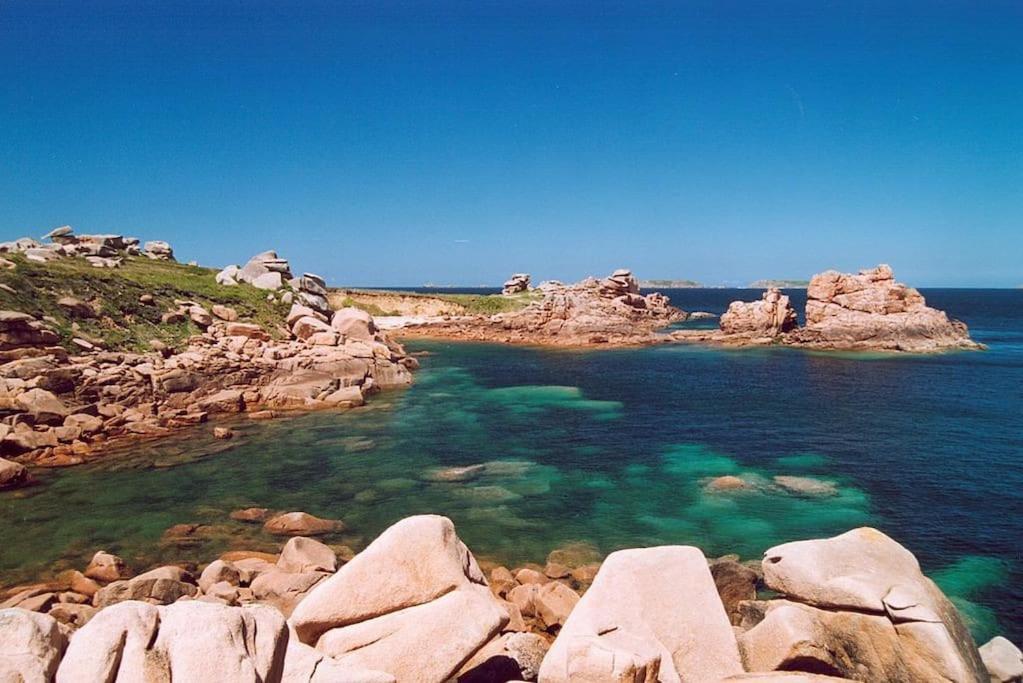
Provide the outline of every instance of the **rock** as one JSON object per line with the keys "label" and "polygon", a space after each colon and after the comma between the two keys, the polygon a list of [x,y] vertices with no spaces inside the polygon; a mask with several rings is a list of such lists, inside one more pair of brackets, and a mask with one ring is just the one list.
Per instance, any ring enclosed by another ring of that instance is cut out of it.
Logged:
{"label": "rock", "polygon": [[396,683],[395,677],[385,672],[351,667],[342,664],[331,657],[326,656],[313,648],[300,642],[293,635],[288,642],[282,683]]}
{"label": "rock", "polygon": [[52,393],[43,389],[31,389],[17,396],[17,401],[20,407],[31,416],[34,422],[38,424],[62,425],[64,420],[71,412],[65,404]]}
{"label": "rock", "polygon": [[346,338],[354,339],[362,341],[373,341],[377,329],[372,317],[369,313],[357,308],[350,307],[336,310],[331,319],[331,327]]}
{"label": "rock", "polygon": [[53,679],[66,643],[57,621],[51,616],[18,609],[0,609],[0,681],[15,683],[44,683]]}
{"label": "rock", "polygon": [[881,680],[982,680],[986,674],[980,655],[959,614],[932,581],[923,576],[914,555],[876,529],[860,528],[829,539],[794,542],[768,549],[762,566],[767,587],[801,604],[780,600],[768,604],[764,620],[745,633],[740,640],[748,669],[758,671],[786,669]]}
{"label": "rock", "polygon": [[980,647],[979,651],[983,662],[990,676],[991,683],[1020,683],[1023,679],[1023,652],[1006,638],[997,636],[984,645]]}
{"label": "rock", "polygon": [[541,584],[534,584],[517,585],[507,592],[506,598],[508,602],[516,608],[522,617],[531,617],[536,616],[536,597]]}
{"label": "rock", "polygon": [[737,476],[731,475],[723,475],[712,479],[707,483],[705,487],[708,491],[715,492],[742,490],[752,488],[746,481]]}
{"label": "rock", "polygon": [[187,310],[189,318],[198,326],[204,329],[209,327],[213,323],[213,319],[210,313],[203,307],[199,305],[191,305]]}
{"label": "rock", "polygon": [[296,321],[291,328],[292,332],[298,339],[307,340],[320,333],[325,333],[336,339],[336,332],[326,323],[312,316],[304,316]]}
{"label": "rock", "polygon": [[211,308],[212,315],[221,320],[229,322],[234,322],[238,320],[238,314],[236,310],[230,307],[218,304],[214,304]]}
{"label": "rock", "polygon": [[715,681],[743,672],[735,637],[719,598],[704,556],[697,548],[678,546],[617,551],[606,558],[592,585],[573,610],[541,666],[539,680],[548,683],[583,680],[616,681]]}
{"label": "rock", "polygon": [[202,411],[210,413],[236,413],[241,412],[244,408],[244,392],[238,389],[224,389],[198,401],[197,407]]}
{"label": "rock", "polygon": [[252,580],[250,586],[256,599],[271,604],[286,616],[290,616],[297,605],[308,596],[311,590],[328,576],[325,572],[311,571],[297,573],[284,571],[274,567],[266,571],[261,571]]}
{"label": "rock", "polygon": [[178,579],[157,575],[142,575],[129,580],[115,581],[100,589],[93,598],[93,605],[99,608],[104,608],[117,603],[127,601],[143,601],[156,604],[169,604],[175,602],[183,596],[195,596],[198,592],[196,586]]}
{"label": "rock", "polygon": [[27,468],[19,463],[0,458],[0,490],[16,488],[23,486],[31,482]]}
{"label": "rock", "polygon": [[710,562],[709,568],[722,603],[733,625],[739,625],[741,621],[741,615],[739,611],[739,604],[744,601],[755,600],[757,595],[756,588],[758,577],[758,573],[736,561],[727,559]]}
{"label": "rock", "polygon": [[950,320],[944,312],[928,307],[918,291],[895,281],[890,266],[882,265],[855,275],[829,271],[813,276],[807,290],[806,325],[792,334],[792,341],[805,346],[828,348],[889,350],[923,352],[947,349],[969,349],[980,348],[970,338],[965,324],[956,320]]}
{"label": "rock", "polygon": [[329,534],[343,531],[346,526],[339,520],[329,520],[316,517],[303,512],[289,512],[270,518],[264,525],[264,529],[270,533],[280,535],[304,536]]}
{"label": "rock", "polygon": [[721,330],[726,334],[747,334],[768,337],[776,337],[797,327],[797,315],[787,295],[782,294],[778,288],[772,287],[765,292],[760,301],[752,302],[735,301],[730,304],[728,309],[721,317],[719,323]]}
{"label": "rock", "polygon": [[73,230],[70,225],[66,225],[55,228],[42,237],[45,239],[52,239],[56,242],[55,238],[59,238],[71,236],[73,234]]}
{"label": "rock", "polygon": [[213,434],[215,439],[225,440],[233,438],[236,435],[233,429],[226,427],[219,427],[214,427]]}
{"label": "rock", "polygon": [[97,551],[91,560],[84,573],[85,577],[98,581],[106,583],[130,578],[132,574],[120,557],[103,551]]}
{"label": "rock", "polygon": [[342,387],[323,398],[323,402],[330,405],[341,407],[354,407],[364,405],[365,401],[361,388],[357,386],[351,386],[349,387]]}
{"label": "rock", "polygon": [[296,303],[292,305],[286,317],[286,323],[289,327],[293,327],[299,320],[305,317],[310,317],[326,324],[327,319],[324,315],[304,305]]}
{"label": "rock", "polygon": [[533,681],[537,678],[542,661],[549,648],[548,642],[541,636],[530,633],[506,633],[491,641],[472,657],[457,674],[457,683],[492,683],[496,681],[512,681],[516,680]]}
{"label": "rock", "polygon": [[136,602],[122,603],[101,611],[75,634],[57,672],[57,683],[133,681],[248,681],[255,683],[280,680],[283,673],[288,632],[283,617],[273,608],[258,605],[239,607],[196,601],[184,601],[163,608]]}
{"label": "rock", "polygon": [[236,336],[265,341],[269,341],[270,337],[258,324],[233,322],[225,326],[225,334],[229,336]]}
{"label": "rock", "polygon": [[277,567],[286,572],[297,572],[320,571],[332,573],[337,570],[337,558],[335,553],[330,547],[313,539],[300,536],[295,536],[286,543],[277,562]]}
{"label": "rock", "polygon": [[523,292],[528,291],[530,287],[530,274],[518,273],[511,276],[503,285],[502,294],[506,296],[514,295]]}
{"label": "rock", "polygon": [[75,592],[86,596],[90,598],[98,591],[100,587],[98,583],[77,570],[70,570],[68,577],[69,588]]}
{"label": "rock", "polygon": [[467,466],[436,468],[425,471],[422,477],[425,481],[447,482],[466,482],[474,480],[484,473],[486,468],[486,464],[476,464]]}
{"label": "rock", "polygon": [[69,314],[74,317],[85,319],[97,317],[96,311],[91,305],[74,297],[66,296],[57,299],[57,305]]}
{"label": "rock", "polygon": [[572,610],[580,600],[579,595],[563,583],[556,581],[552,581],[539,587],[533,600],[536,614],[549,629],[563,626],[568,618]]}
{"label": "rock", "polygon": [[59,602],[50,607],[48,614],[62,624],[65,624],[76,629],[83,626],[98,613],[99,609],[87,604],[80,604],[65,602]]}
{"label": "rock", "polygon": [[316,587],[296,608],[290,622],[300,640],[350,666],[381,669],[401,680],[444,681],[501,628],[509,616],[489,590],[475,559],[458,538],[449,519],[426,515],[407,518],[389,528],[341,569]]}
{"label": "rock", "polygon": [[152,241],[147,241],[144,246],[143,254],[148,257],[155,260],[166,260],[173,261],[174,257],[172,249],[168,242],[157,240]]}
{"label": "rock", "polygon": [[269,510],[266,508],[253,507],[240,510],[232,511],[229,518],[239,521],[256,523],[265,521],[269,516]]}
{"label": "rock", "polygon": [[833,496],[838,494],[838,487],[834,482],[821,480],[811,477],[807,477],[783,475],[778,475],[773,477],[774,483],[790,492],[807,496],[822,497]]}
{"label": "rock", "polygon": [[284,279],[281,273],[271,271],[263,274],[253,279],[250,284],[258,289],[275,291],[281,289],[284,285]]}
{"label": "rock", "polygon": [[529,584],[545,584],[549,582],[549,578],[543,573],[529,567],[518,570],[515,574],[515,578],[517,582],[524,585]]}
{"label": "rock", "polygon": [[240,573],[236,566],[231,562],[218,559],[209,564],[202,572],[198,581],[198,585],[203,592],[207,592],[212,585],[220,583],[227,583],[234,586],[240,585]]}

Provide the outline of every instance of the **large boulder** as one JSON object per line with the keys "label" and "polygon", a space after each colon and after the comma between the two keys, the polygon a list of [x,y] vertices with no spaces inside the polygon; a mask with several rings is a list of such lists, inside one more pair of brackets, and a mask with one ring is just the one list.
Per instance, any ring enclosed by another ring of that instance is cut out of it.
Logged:
{"label": "large boulder", "polygon": [[885,264],[855,275],[829,271],[814,276],[807,289],[806,326],[793,333],[793,341],[806,346],[829,348],[916,351],[931,351],[960,348],[979,348],[970,338],[966,325],[958,320],[952,320],[942,311],[928,307],[922,295],[915,289],[895,281],[892,269]]}
{"label": "large boulder", "polygon": [[145,242],[143,253],[144,255],[151,259],[158,260],[164,260],[173,261],[174,257],[173,250],[170,244],[165,241],[159,240],[154,240]]}
{"label": "large boulder", "polygon": [[36,423],[52,425],[62,425],[65,419],[72,411],[64,403],[51,392],[36,388],[20,394],[17,398],[17,402],[22,409],[31,416]]}
{"label": "large boulder", "polygon": [[523,273],[515,273],[504,284],[502,290],[502,294],[506,296],[514,295],[529,290],[531,279],[529,274]]}
{"label": "large boulder", "polygon": [[368,312],[350,306],[334,312],[331,321],[331,327],[346,338],[367,341],[374,340],[377,329],[372,317]]}
{"label": "large boulder", "polygon": [[15,608],[11,609],[0,609],[0,681],[15,683],[43,683],[52,680],[65,647],[65,640],[57,621],[50,616]]}
{"label": "large boulder", "polygon": [[0,458],[0,490],[20,487],[30,482],[28,469],[19,463]]}
{"label": "large boulder", "polygon": [[394,676],[384,672],[347,666],[309,646],[298,641],[297,637],[293,636],[288,640],[282,683],[397,683]]}
{"label": "large boulder", "polygon": [[728,309],[721,317],[719,323],[721,330],[727,334],[746,334],[761,337],[775,337],[797,327],[797,313],[790,303],[789,297],[776,288],[770,288],[763,295],[761,301],[749,302],[735,301],[730,304]]}
{"label": "large boulder", "polygon": [[337,556],[333,549],[326,545],[311,538],[297,536],[290,539],[283,548],[277,562],[277,566],[283,571],[294,572],[320,571],[333,573],[337,568]]}
{"label": "large boulder", "polygon": [[303,536],[318,535],[341,532],[346,528],[342,521],[319,518],[304,512],[288,512],[273,517],[265,522],[264,529],[270,533],[277,535]]}
{"label": "large boulder", "polygon": [[1010,641],[1002,636],[997,636],[981,647],[979,651],[986,668],[990,676],[991,683],[1023,683],[1023,652]]}
{"label": "large boulder", "polygon": [[702,552],[695,548],[682,546],[664,546],[652,548],[624,550],[613,553],[606,558],[589,589],[575,607],[543,662],[538,679],[543,683],[557,683],[582,680],[605,681],[656,681],[667,682],[717,680],[744,672],[735,638]]}
{"label": "large boulder", "polygon": [[740,643],[747,668],[752,671],[793,670],[832,674],[868,680],[908,681],[929,680],[968,681],[983,680],[986,674],[979,652],[958,612],[935,584],[922,574],[917,560],[909,551],[876,529],[860,528],[832,538],[783,544],[767,551],[763,563],[765,585],[785,598],[765,605],[763,620],[741,636]]}
{"label": "large boulder", "polygon": [[490,592],[475,559],[457,536],[450,519],[427,515],[407,518],[390,527],[354,559],[316,587],[296,609],[289,620],[299,639],[348,666],[383,670],[401,681],[444,681],[489,640],[509,620],[506,610]]}
{"label": "large boulder", "polygon": [[256,683],[280,680],[283,673],[288,634],[283,616],[273,608],[262,606],[230,607],[220,604],[187,600],[162,608],[138,602],[124,602],[101,611],[74,635],[57,672],[57,683],[133,681],[248,681]]}

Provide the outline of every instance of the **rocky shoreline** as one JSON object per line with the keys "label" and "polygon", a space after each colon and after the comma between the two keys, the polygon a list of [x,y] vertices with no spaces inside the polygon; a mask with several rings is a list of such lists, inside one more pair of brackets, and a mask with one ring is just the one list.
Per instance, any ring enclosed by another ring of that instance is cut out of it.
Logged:
{"label": "rocky shoreline", "polygon": [[[25,465],[52,467],[79,464],[126,443],[162,437],[223,415],[246,414],[253,419],[270,419],[286,411],[351,408],[363,404],[367,396],[382,389],[407,386],[418,363],[397,343],[375,327],[372,316],[354,307],[331,311],[322,279],[309,273],[293,278],[288,262],[271,251],[254,256],[243,270],[233,266],[217,275],[215,287],[255,287],[285,313],[269,328],[245,319],[233,307],[174,298],[158,318],[163,326],[185,326],[196,331],[178,349],[154,339],[148,352],[104,350],[100,342],[74,337],[67,348],[61,345],[55,319],[17,311],[0,311],[0,490],[32,483]],[[50,233],[54,242],[44,247],[29,239],[0,245],[0,251],[43,263],[83,256],[105,259],[103,268],[120,268],[139,255],[172,262],[172,251],[165,242],[147,243],[144,251],[136,253],[137,240],[115,236],[75,236],[67,226]],[[101,303],[65,296],[56,301],[74,321],[98,318]],[[142,308],[159,306],[158,292],[141,294],[138,304]],[[230,429],[213,428],[217,438],[231,438]]]}
{"label": "rocky shoreline", "polygon": [[734,555],[710,560],[695,546],[666,546],[620,550],[603,558],[585,543],[552,550],[545,564],[511,568],[477,561],[446,518],[428,514],[397,521],[358,554],[311,538],[344,524],[296,512],[268,517],[266,511],[248,510],[235,513],[289,539],[278,553],[231,551],[201,567],[168,565],[135,575],[121,558],[100,550],[82,571],[66,571],[53,581],[10,589],[0,605],[0,680],[58,681],[204,680],[269,682],[390,681],[408,682],[479,681],[631,681],[1019,681],[1023,673],[1023,654],[1004,637],[978,648],[954,606],[925,575],[910,552],[878,530],[862,527],[829,539],[790,542],[767,550],[762,560],[742,562]]}
{"label": "rocky shoreline", "polygon": [[[442,316],[398,319],[384,323],[402,337],[422,337],[559,347],[621,347],[676,343],[699,343],[734,347],[777,346],[830,351],[870,351],[928,353],[956,350],[978,350],[984,347],[970,339],[966,325],[929,306],[917,290],[895,281],[891,267],[883,265],[853,275],[829,271],[814,276],[807,289],[806,322],[802,327],[787,295],[772,286],[758,302],[733,301],[715,329],[664,329],[675,323],[709,316],[702,313],[688,313],[671,306],[667,298],[657,293],[641,296],[636,278],[627,270],[620,270],[602,280],[591,278],[575,284],[545,283],[535,289],[543,296],[519,311],[488,316]],[[530,278],[527,274],[516,274],[504,286],[504,295],[528,291]]]}

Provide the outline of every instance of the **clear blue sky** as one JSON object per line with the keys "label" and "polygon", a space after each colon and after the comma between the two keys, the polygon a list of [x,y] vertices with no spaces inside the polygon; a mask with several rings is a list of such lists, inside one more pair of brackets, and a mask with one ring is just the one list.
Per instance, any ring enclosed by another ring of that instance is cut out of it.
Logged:
{"label": "clear blue sky", "polygon": [[61,2],[4,0],[0,8],[0,240],[69,223],[81,232],[112,231],[170,240],[181,259],[222,266],[269,247],[335,283],[387,285],[498,283],[514,270],[567,280],[628,265],[642,277],[687,277],[710,283],[744,282],[761,277],[804,277],[828,267],[852,269],[890,261],[901,279],[920,285],[1009,286],[1023,284],[1023,2],[791,2],[558,3],[508,2]]}

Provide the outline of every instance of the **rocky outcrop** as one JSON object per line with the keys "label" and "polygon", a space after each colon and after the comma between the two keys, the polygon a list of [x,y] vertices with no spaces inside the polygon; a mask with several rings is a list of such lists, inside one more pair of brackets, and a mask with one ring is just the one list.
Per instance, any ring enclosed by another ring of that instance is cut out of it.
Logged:
{"label": "rocky outcrop", "polygon": [[878,530],[863,527],[830,539],[788,543],[766,551],[763,563],[764,582],[781,596],[756,608],[763,618],[738,639],[748,671],[795,670],[867,680],[906,681],[981,681],[987,674],[976,646],[955,608],[934,584],[922,574],[914,555]]}
{"label": "rocky outcrop", "polygon": [[266,606],[234,607],[191,600],[160,608],[140,602],[125,602],[103,610],[73,636],[56,675],[57,683],[166,680],[195,681],[210,680],[260,683],[281,680],[288,638],[284,617],[277,611]]}
{"label": "rocky outcrop", "polygon": [[30,261],[44,263],[66,257],[84,257],[93,267],[106,268],[118,267],[126,256],[146,256],[152,259],[174,261],[173,250],[167,242],[157,240],[147,242],[143,249],[138,238],[114,234],[89,234],[75,235],[71,226],[62,226],[52,230],[43,237],[51,242],[41,243],[28,237],[0,244],[0,253],[21,253]]}
{"label": "rocky outcrop", "polygon": [[518,294],[530,290],[530,275],[525,273],[518,273],[512,275],[504,284],[502,290],[503,295],[508,296]]}
{"label": "rocky outcrop", "polygon": [[760,302],[733,302],[721,319],[719,330],[676,330],[668,338],[674,341],[743,346],[774,344],[822,350],[889,351],[923,353],[962,349],[981,349],[985,347],[970,339],[966,324],[949,318],[944,312],[928,307],[918,291],[894,280],[890,266],[882,265],[855,275],[829,271],[814,276],[807,290],[805,325],[799,328],[787,297],[771,288]]}
{"label": "rocky outcrop", "polygon": [[449,519],[435,516],[421,516],[405,519],[384,532],[360,554],[313,590],[296,608],[289,621],[299,639],[347,667],[382,670],[401,681],[444,681],[489,640],[509,618],[505,610],[486,587],[486,581],[469,550],[459,540]]}
{"label": "rocky outcrop", "polygon": [[[924,575],[910,552],[874,529],[858,529],[831,539],[789,543],[767,551],[763,564],[764,582],[777,596],[769,600],[752,599],[755,573],[729,556],[708,562],[696,547],[671,546],[617,551],[598,566],[599,552],[587,544],[573,543],[549,553],[546,564],[519,568],[493,567],[489,586],[477,563],[446,518],[426,514],[397,522],[355,557],[308,538],[290,538],[279,555],[233,550],[206,566],[196,584],[187,570],[168,564],[133,578],[116,555],[97,553],[87,571],[99,580],[68,571],[53,581],[13,589],[0,606],[0,680],[77,681],[190,680],[395,683],[401,681],[631,681],[751,681],[804,683],[846,680],[881,681],[1018,681],[1023,665],[1019,649],[998,637],[978,651],[952,605]],[[140,592],[140,600],[106,601],[111,588],[127,584],[155,586],[158,581],[190,585],[185,594]]]}
{"label": "rocky outcrop", "polygon": [[752,302],[735,301],[730,304],[727,310],[720,318],[720,327],[723,332],[730,335],[744,334],[761,337],[774,338],[797,327],[797,313],[790,303],[789,297],[776,288],[769,288],[760,301]]}
{"label": "rocky outcrop", "polygon": [[50,616],[20,609],[0,609],[0,681],[23,682],[43,682],[52,680],[64,651],[66,640],[56,620]]}
{"label": "rocky outcrop", "polygon": [[554,683],[584,680],[603,681],[649,681],[718,680],[744,672],[735,637],[719,598],[705,558],[698,549],[683,545],[617,551],[606,558],[592,585],[572,612],[543,662],[539,676],[540,683]]}
{"label": "rocky outcrop", "polygon": [[654,343],[657,339],[656,330],[686,318],[685,312],[671,306],[667,298],[657,293],[641,295],[635,278],[629,270],[617,270],[610,276],[601,280],[590,278],[575,284],[545,283],[537,288],[542,294],[542,299],[530,303],[521,310],[489,316],[472,316],[430,321],[403,327],[402,335],[560,346],[629,345]]}
{"label": "rocky outcrop", "polygon": [[15,488],[28,484],[31,480],[27,469],[24,465],[1,458],[0,459],[0,490]]}

